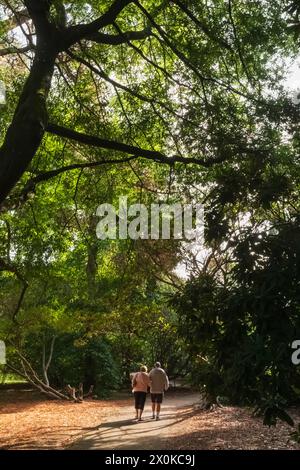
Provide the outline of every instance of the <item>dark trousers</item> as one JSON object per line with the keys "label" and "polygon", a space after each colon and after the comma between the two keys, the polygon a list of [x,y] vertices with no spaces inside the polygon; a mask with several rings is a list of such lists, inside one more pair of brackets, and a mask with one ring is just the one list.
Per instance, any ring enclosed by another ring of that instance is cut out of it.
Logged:
{"label": "dark trousers", "polygon": [[143,410],[144,408],[145,403],[146,399],[146,392],[142,392],[138,391],[136,392],[134,392],[135,404],[135,409],[139,410]]}

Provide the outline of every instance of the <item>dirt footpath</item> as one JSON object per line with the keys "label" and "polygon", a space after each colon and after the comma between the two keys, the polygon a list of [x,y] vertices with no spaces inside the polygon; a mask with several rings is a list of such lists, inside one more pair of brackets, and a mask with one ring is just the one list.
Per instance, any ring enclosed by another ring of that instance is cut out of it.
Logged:
{"label": "dirt footpath", "polygon": [[76,450],[93,450],[97,449],[116,450],[139,450],[143,449],[150,450],[160,450],[165,449],[165,444],[171,434],[172,427],[182,422],[184,428],[184,421],[189,417],[193,411],[193,404],[199,401],[199,394],[191,393],[190,394],[166,395],[162,408],[159,422],[151,419],[152,414],[150,401],[148,396],[143,417],[143,421],[139,422],[132,421],[135,414],[133,406],[124,406],[117,412],[112,415],[101,424],[98,429],[88,433],[69,448]]}

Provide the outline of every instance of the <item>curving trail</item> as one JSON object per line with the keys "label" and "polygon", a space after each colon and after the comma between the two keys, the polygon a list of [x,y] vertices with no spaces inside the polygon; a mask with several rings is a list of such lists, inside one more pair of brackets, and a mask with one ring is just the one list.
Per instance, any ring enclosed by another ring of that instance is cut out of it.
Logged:
{"label": "curving trail", "polygon": [[135,423],[132,419],[134,415],[133,406],[128,406],[121,407],[117,413],[112,415],[94,431],[88,433],[68,448],[71,450],[162,450],[165,448],[165,442],[169,439],[173,426],[189,417],[193,409],[193,404],[199,401],[199,394],[194,393],[184,394],[177,394],[170,396],[167,392],[162,408],[161,416],[159,421],[152,420],[150,397],[148,395],[142,422]]}

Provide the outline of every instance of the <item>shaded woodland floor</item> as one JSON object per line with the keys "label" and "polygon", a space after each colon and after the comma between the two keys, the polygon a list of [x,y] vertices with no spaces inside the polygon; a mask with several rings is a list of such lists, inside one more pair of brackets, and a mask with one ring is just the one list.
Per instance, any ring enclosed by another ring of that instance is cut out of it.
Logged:
{"label": "shaded woodland floor", "polygon": [[[294,429],[282,422],[270,428],[262,424],[262,418],[253,418],[251,410],[245,408],[235,407],[224,407],[209,411],[193,411],[185,421],[184,426],[184,434],[182,431],[182,424],[175,425],[170,434],[170,438],[166,444],[165,448],[175,450],[181,449],[192,450],[300,450],[300,445],[290,439],[290,434]],[[288,410],[297,424],[300,422],[300,409]]]}
{"label": "shaded woodland floor", "polygon": [[[130,394],[125,394],[114,399],[106,400],[88,400],[81,404],[76,404],[44,399],[37,393],[27,390],[0,390],[0,449],[59,449],[72,448],[73,443],[80,442],[85,436],[98,430],[103,423],[109,423],[117,420],[120,413],[130,409],[132,402]],[[177,421],[172,423],[167,432],[163,434],[160,444],[160,449],[184,449],[188,450],[205,449],[294,449],[300,450],[300,445],[290,440],[289,435],[292,430],[289,426],[281,423],[270,429],[262,424],[261,419],[253,418],[249,409],[234,407],[223,407],[210,412],[195,410],[192,406],[188,406],[184,409],[178,410],[179,415]],[[289,410],[296,423],[300,422],[300,410]],[[166,404],[176,401],[176,394],[171,392],[166,398]],[[144,417],[149,413],[149,400]]]}
{"label": "shaded woodland floor", "polygon": [[119,400],[87,400],[83,403],[71,403],[46,399],[39,394],[30,390],[18,391],[0,390],[0,449],[63,449],[74,441],[101,424],[104,419],[116,409],[132,402],[130,398]]}

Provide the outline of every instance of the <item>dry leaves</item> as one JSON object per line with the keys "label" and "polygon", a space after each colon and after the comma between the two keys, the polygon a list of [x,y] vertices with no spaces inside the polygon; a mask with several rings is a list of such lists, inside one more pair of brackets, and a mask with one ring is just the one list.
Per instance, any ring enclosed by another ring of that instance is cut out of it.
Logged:
{"label": "dry leaves", "polygon": [[102,423],[105,418],[119,407],[127,403],[126,400],[118,401],[88,400],[81,404],[64,402],[53,400],[48,400],[31,391],[7,391],[0,390],[0,449],[62,449],[87,432],[97,428]]}
{"label": "dry leaves", "polygon": [[[300,445],[292,441],[289,435],[292,431],[291,427],[281,422],[275,427],[270,428],[263,425],[261,418],[252,418],[250,410],[244,408],[232,407],[222,407],[210,412],[208,411],[198,411],[194,412],[181,422],[175,425],[172,431],[172,436],[166,444],[166,448],[174,450],[180,449],[193,450],[203,449],[210,450],[225,450],[234,449],[238,450],[271,449],[300,449]],[[300,410],[290,410],[290,414],[294,417],[295,423],[300,423]]]}
{"label": "dry leaves", "polygon": [[[88,400],[81,404],[47,400],[36,393],[31,391],[7,391],[0,391],[0,449],[64,449],[74,441],[80,438],[86,433],[97,429],[105,419],[118,413],[119,407],[132,406],[130,398],[118,400]],[[270,429],[262,424],[261,419],[253,418],[249,409],[234,407],[218,408],[212,412],[206,411],[198,411],[190,407],[179,411],[177,423],[171,426],[168,431],[168,437],[164,443],[164,448],[175,450],[199,450],[203,449],[214,450],[241,449],[300,449],[300,445],[290,440],[289,435],[292,430],[288,425],[281,423]],[[300,423],[300,410],[295,410],[290,411],[296,423]]]}

